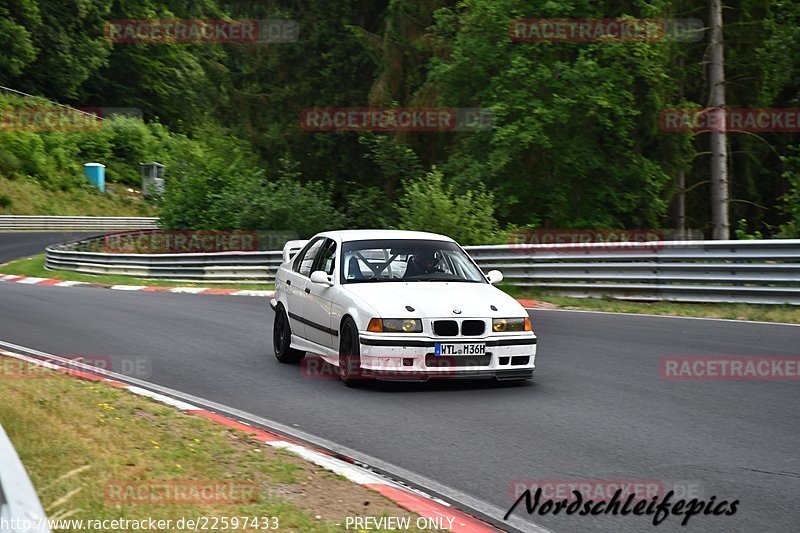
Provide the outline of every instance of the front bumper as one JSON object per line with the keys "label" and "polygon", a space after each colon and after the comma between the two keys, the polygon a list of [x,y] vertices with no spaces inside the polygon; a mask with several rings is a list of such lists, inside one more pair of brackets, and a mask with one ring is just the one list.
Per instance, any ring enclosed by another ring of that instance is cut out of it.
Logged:
{"label": "front bumper", "polygon": [[460,369],[456,372],[446,373],[440,372],[436,373],[427,371],[422,371],[418,372],[414,371],[403,372],[381,371],[368,371],[362,370],[360,377],[385,381],[406,381],[421,382],[438,379],[457,380],[470,380],[493,379],[500,381],[506,381],[528,379],[532,379],[535,370],[531,368],[519,368],[521,369],[497,370],[468,370]]}
{"label": "front bumper", "polygon": [[[363,375],[378,379],[393,380],[423,380],[440,378],[463,379],[495,378],[500,379],[526,379],[532,377],[535,366],[537,337],[531,333],[470,338],[459,337],[439,338],[416,336],[409,338],[402,334],[369,334],[362,331],[360,341],[360,362]],[[437,343],[486,343],[486,354],[481,356],[435,356],[435,345]]]}

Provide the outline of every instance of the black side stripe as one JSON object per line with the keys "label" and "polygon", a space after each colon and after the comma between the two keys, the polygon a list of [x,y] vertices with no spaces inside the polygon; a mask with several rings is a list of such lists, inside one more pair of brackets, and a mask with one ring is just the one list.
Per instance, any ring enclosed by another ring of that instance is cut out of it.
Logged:
{"label": "black side stripe", "polygon": [[316,323],[298,315],[290,312],[289,317],[298,321],[306,325],[314,328],[337,337],[339,334],[338,330],[327,327]]}

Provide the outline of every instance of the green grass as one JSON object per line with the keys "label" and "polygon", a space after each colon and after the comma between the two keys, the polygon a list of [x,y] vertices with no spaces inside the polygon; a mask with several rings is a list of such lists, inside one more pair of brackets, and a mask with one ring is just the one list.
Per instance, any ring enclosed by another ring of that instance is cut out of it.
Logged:
{"label": "green grass", "polygon": [[12,275],[57,279],[67,281],[76,281],[117,285],[180,287],[232,288],[243,290],[274,290],[274,284],[262,283],[250,283],[234,284],[212,283],[200,281],[196,282],[178,282],[167,280],[147,278],[148,279],[119,275],[94,275],[62,270],[49,270],[45,268],[45,254],[41,254],[31,257],[17,260],[0,267],[0,273]]}
{"label": "green grass", "polygon": [[[359,485],[342,480],[293,455],[251,440],[247,435],[103,383],[80,380],[6,357],[0,357],[0,395],[3,399],[0,421],[15,447],[49,517],[94,520],[122,518],[132,520],[211,516],[221,517],[264,516],[277,517],[282,531],[339,531],[345,517],[359,514],[413,516],[393,503]],[[180,502],[159,500],[144,503],[134,491],[122,493],[123,487],[152,487],[151,483],[161,487],[208,487],[227,483],[242,490],[231,499],[215,497]],[[118,487],[114,494],[109,487]],[[119,494],[128,494],[126,501]]]}
{"label": "green grass", "polygon": [[22,179],[10,180],[0,176],[0,196],[10,200],[9,207],[0,207],[0,214],[13,215],[81,216],[155,216],[155,207],[127,192],[127,186],[107,183],[107,187],[114,187],[115,194],[99,192],[87,187],[65,191],[53,191],[45,188],[36,182]]}
{"label": "green grass", "polygon": [[661,302],[640,302],[610,299],[565,297],[545,291],[503,285],[499,288],[516,298],[537,300],[553,304],[560,308],[625,313],[635,313],[661,315],[732,319],[771,322],[800,323],[800,306],[712,303],[714,304]]}

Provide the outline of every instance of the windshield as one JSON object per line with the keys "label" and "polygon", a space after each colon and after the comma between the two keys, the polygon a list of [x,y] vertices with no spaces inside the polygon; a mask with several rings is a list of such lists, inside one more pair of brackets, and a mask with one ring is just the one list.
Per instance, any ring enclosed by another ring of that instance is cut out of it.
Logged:
{"label": "windshield", "polygon": [[341,278],[341,283],[388,282],[412,282],[435,281],[486,283],[484,276],[467,255],[455,243],[447,241],[386,239],[347,242],[343,244]]}

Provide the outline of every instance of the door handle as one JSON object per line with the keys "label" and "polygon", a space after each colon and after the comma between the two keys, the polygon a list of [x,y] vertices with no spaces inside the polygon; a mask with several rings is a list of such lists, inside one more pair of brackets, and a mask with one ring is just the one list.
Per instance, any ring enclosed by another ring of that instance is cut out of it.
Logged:
{"label": "door handle", "polygon": [[287,279],[286,283],[287,285],[291,285],[291,280],[289,279]]}
{"label": "door handle", "polygon": [[308,294],[312,293],[311,292],[311,289],[309,288],[305,288],[305,292]]}

